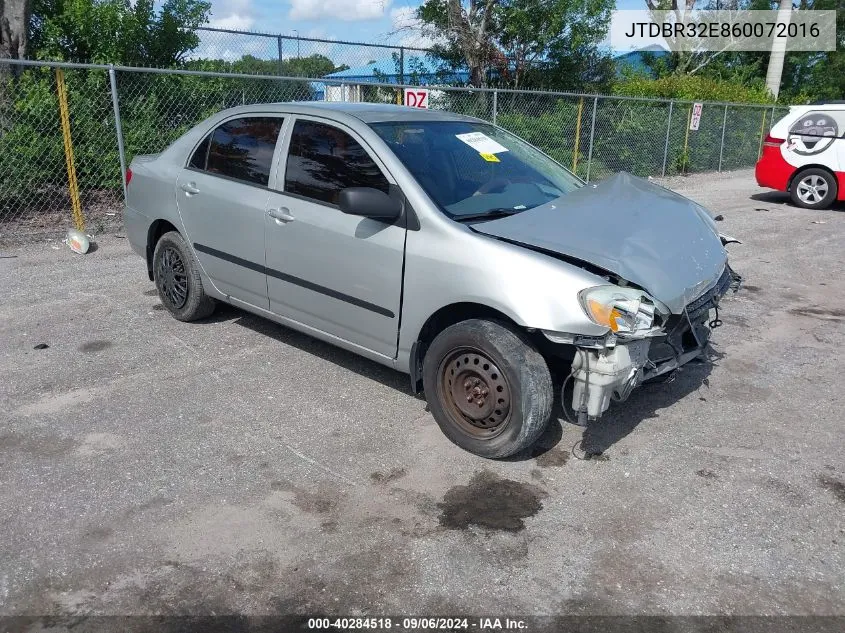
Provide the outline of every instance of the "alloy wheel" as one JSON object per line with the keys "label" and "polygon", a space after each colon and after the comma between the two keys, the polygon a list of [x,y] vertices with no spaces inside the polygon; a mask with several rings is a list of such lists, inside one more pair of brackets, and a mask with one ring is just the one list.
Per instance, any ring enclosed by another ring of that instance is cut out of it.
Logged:
{"label": "alloy wheel", "polygon": [[806,204],[813,205],[822,201],[826,196],[828,192],[828,184],[826,180],[817,174],[812,174],[801,179],[797,185],[797,194],[800,200]]}
{"label": "alloy wheel", "polygon": [[188,289],[188,280],[184,262],[180,253],[175,248],[167,247],[161,254],[156,271],[156,278],[161,292],[172,308],[177,310],[183,307],[187,301]]}

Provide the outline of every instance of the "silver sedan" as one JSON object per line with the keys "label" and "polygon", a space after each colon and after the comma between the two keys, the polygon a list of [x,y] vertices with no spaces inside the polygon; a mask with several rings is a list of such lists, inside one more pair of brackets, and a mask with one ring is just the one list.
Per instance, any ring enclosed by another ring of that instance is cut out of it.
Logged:
{"label": "silver sedan", "polygon": [[126,233],[134,249],[145,259],[164,306],[180,321],[208,317],[221,300],[409,374],[411,390],[424,391],[434,417],[449,440],[479,455],[496,459],[524,450],[537,440],[550,420],[555,389],[565,390],[565,411],[576,424],[594,423],[607,409],[612,398],[623,399],[640,383],[671,371],[703,353],[710,335],[710,314],[737,278],[728,265],[724,242],[708,212],[690,200],[624,172],[597,184],[586,184],[536,148],[494,125],[467,116],[386,105],[325,103],[250,105],[224,111],[197,125],[160,154],[134,157],[127,174]]}

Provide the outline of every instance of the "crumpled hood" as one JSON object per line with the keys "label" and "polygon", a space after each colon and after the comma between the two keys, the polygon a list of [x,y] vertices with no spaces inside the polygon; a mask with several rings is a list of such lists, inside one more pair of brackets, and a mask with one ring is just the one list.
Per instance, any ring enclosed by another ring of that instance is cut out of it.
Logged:
{"label": "crumpled hood", "polygon": [[718,280],[727,262],[727,254],[720,240],[714,221],[703,207],[680,195],[630,174],[622,172],[596,184],[589,184],[550,203],[511,216],[472,225],[474,231],[574,258],[598,266],[642,287],[676,314]]}

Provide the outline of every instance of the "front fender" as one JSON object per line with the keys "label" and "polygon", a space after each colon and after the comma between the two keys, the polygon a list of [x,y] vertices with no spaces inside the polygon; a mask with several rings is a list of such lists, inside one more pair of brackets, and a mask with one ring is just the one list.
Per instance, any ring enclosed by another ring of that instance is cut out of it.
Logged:
{"label": "front fender", "polygon": [[526,248],[467,231],[456,230],[430,236],[423,231],[408,233],[401,326],[399,340],[398,367],[407,371],[411,350],[427,320],[438,311],[450,305],[466,303],[480,305],[500,313],[522,327],[601,337],[608,330],[590,321],[583,312],[577,297],[579,291],[585,288],[606,283],[605,279],[576,266]]}

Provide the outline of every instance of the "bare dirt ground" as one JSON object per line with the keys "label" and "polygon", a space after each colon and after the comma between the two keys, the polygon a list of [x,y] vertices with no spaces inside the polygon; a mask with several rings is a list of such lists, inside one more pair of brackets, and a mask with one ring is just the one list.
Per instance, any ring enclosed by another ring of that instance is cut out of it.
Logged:
{"label": "bare dirt ground", "polygon": [[204,323],[182,324],[164,312],[141,261],[118,236],[102,236],[95,252],[82,256],[46,244],[7,248],[0,253],[0,394],[0,614],[446,614],[845,614],[845,389],[845,209],[808,212],[756,187],[750,171],[672,179],[667,184],[723,215],[722,230],[745,241],[730,247],[733,267],[745,277],[744,289],[724,301],[713,363],[688,365],[672,383],[644,386],[586,432],[585,442],[602,456],[586,461],[572,455],[583,430],[557,420],[535,452],[507,461],[489,462],[462,451],[446,441],[405,376],[238,310],[224,307]]}

